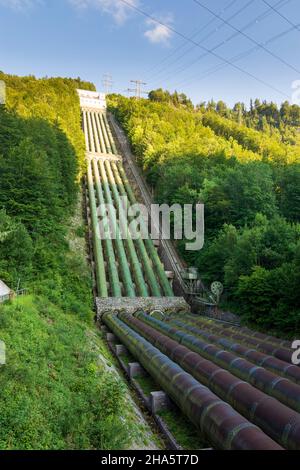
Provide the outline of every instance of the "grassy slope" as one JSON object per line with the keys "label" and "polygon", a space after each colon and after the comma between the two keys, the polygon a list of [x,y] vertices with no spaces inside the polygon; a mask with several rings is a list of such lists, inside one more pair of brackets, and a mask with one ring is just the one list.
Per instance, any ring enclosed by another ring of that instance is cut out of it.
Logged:
{"label": "grassy slope", "polygon": [[1,400],[0,405],[0,449],[96,449],[151,448],[158,445],[148,426],[137,413],[126,386],[114,368],[113,361],[97,331],[93,326],[75,319],[73,315],[67,315],[45,298],[30,295],[0,307],[0,323],[1,339],[5,341],[7,350],[7,364],[2,369],[0,375]]}

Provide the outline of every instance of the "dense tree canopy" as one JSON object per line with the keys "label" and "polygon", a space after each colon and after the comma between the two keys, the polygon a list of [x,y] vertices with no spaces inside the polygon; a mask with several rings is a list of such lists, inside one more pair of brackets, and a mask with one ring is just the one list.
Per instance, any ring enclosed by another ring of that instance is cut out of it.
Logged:
{"label": "dense tree canopy", "polygon": [[192,110],[193,106],[192,101],[183,93],[179,93],[176,91],[172,94],[168,91],[161,88],[156,90],[152,90],[149,94],[149,100],[157,102],[172,104],[173,106],[178,107],[182,106],[187,108]]}
{"label": "dense tree canopy", "polygon": [[[0,80],[4,81],[6,85],[6,107],[23,118],[43,119],[62,130],[77,154],[77,162],[81,171],[84,166],[84,156],[85,146],[84,139],[81,129],[79,105],[76,89],[81,88],[91,90],[95,90],[94,85],[88,82],[84,82],[79,78],[75,79],[63,78],[51,78],[37,79],[33,76],[21,77],[5,74],[0,71]],[[42,133],[47,139],[47,131]],[[41,120],[36,126],[41,127]],[[0,138],[5,138],[2,134]],[[7,139],[12,138],[8,135]]]}
{"label": "dense tree canopy", "polygon": [[30,295],[0,305],[0,339],[6,343],[7,364],[0,374],[1,401],[0,408],[0,449],[118,449],[126,447],[132,438],[133,423],[124,417],[125,393],[123,381],[108,371],[104,358],[103,344],[93,324],[91,273],[86,261],[84,228],[79,201],[79,179],[84,167],[84,139],[81,127],[79,99],[76,92],[77,87],[94,88],[78,79],[47,79],[37,80],[33,77],[17,77],[0,74],[0,79],[5,80],[7,87],[7,104],[0,106],[0,278],[13,289],[26,288]]}
{"label": "dense tree canopy", "polygon": [[[244,103],[238,103],[231,109],[223,102],[202,103],[195,109],[188,109],[184,106],[175,107],[161,89],[150,94],[150,100],[136,100],[114,95],[110,96],[110,106],[125,129],[139,163],[145,172],[149,184],[153,187],[157,201],[161,203],[191,203],[204,202],[206,234],[204,249],[196,253],[184,251],[185,243],[178,242],[178,247],[186,260],[199,268],[202,278],[208,285],[215,280],[223,281],[225,287],[224,302],[235,311],[257,325],[288,333],[300,328],[300,301],[297,287],[299,283],[300,203],[300,143],[298,139],[300,108],[284,102],[279,110],[276,105],[255,101],[248,112]],[[267,120],[265,126],[261,125],[263,119]]]}

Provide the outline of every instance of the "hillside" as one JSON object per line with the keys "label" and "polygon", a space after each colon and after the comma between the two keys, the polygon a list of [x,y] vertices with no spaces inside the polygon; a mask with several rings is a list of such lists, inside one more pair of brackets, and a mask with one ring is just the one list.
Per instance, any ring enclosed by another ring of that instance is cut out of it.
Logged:
{"label": "hillside", "polygon": [[280,109],[273,105],[256,101],[248,112],[243,104],[238,104],[231,110],[224,104],[216,103],[201,104],[195,111],[184,96],[180,100],[160,91],[150,94],[150,100],[135,100],[116,95],[110,95],[110,107],[126,131],[139,164],[143,169],[158,202],[171,204],[205,202],[206,241],[204,249],[199,252],[187,252],[183,249],[185,241],[177,243],[183,257],[198,268],[202,278],[208,285],[215,280],[221,281],[226,287],[222,305],[241,315],[243,319],[265,330],[271,330],[289,335],[299,331],[300,311],[299,283],[300,279],[300,165],[299,124],[300,108],[283,103]]}
{"label": "hillside", "polygon": [[[3,391],[0,409],[0,449],[105,449],[154,448],[162,446],[133,403],[129,390],[116,370],[114,361],[93,321],[92,276],[86,257],[86,228],[82,213],[81,178],[85,171],[85,144],[81,124],[77,87],[93,90],[93,85],[77,79],[38,79],[0,74],[7,84],[8,98],[5,106],[0,107],[0,278],[12,288],[25,288],[28,294],[0,306],[0,337],[7,347],[7,364],[0,372],[0,386]],[[257,104],[249,112],[242,106],[232,109],[216,104],[201,105],[195,111],[185,95],[162,97],[154,93],[149,100],[134,100],[115,95],[110,96],[109,105],[126,131],[138,161],[144,172],[158,202],[183,204],[204,201],[206,209],[206,239],[204,249],[198,252],[185,252],[185,239],[176,244],[189,265],[197,266],[205,283],[219,280],[226,286],[222,305],[242,316],[243,320],[261,329],[294,336],[299,329],[300,233],[300,177],[298,121],[295,109],[283,105],[284,112],[269,114],[267,105]]]}
{"label": "hillside", "polygon": [[80,108],[76,90],[77,86],[94,89],[93,85],[77,80],[59,78],[38,80],[33,77],[18,77],[0,74],[0,79],[5,80],[8,94],[6,106],[0,105],[0,278],[13,289],[25,288],[28,294],[0,306],[0,338],[5,342],[7,351],[6,366],[1,368],[0,385],[2,392],[0,408],[0,449],[101,449],[152,448],[158,445],[148,425],[138,413],[124,382],[116,372],[114,362],[93,322],[92,275],[86,259],[85,221],[83,220],[79,181],[84,169],[84,137],[81,129]]}

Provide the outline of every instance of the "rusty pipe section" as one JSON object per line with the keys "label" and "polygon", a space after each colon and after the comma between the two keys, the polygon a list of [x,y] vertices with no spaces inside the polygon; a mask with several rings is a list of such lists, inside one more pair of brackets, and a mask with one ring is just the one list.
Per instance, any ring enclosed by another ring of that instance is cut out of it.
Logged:
{"label": "rusty pipe section", "polygon": [[289,348],[292,341],[289,341],[278,338],[271,335],[267,335],[263,333],[252,330],[247,327],[242,327],[238,328],[233,325],[229,325],[228,328],[232,331],[239,331],[249,337],[255,338],[275,345],[284,347],[285,348]]}
{"label": "rusty pipe section", "polygon": [[[235,332],[240,333],[250,338],[258,339],[259,340],[263,342],[269,343],[277,346],[277,347],[281,346],[281,347],[289,349],[292,341],[290,343],[289,341],[278,338],[275,337],[271,335],[267,335],[263,333],[249,329],[248,327],[241,327],[230,324],[225,323],[221,323],[219,327],[225,328],[231,331]],[[218,322],[215,323],[218,324]]]}
{"label": "rusty pipe section", "polygon": [[189,328],[192,326],[196,329],[198,328],[200,334],[210,341],[212,341],[226,349],[246,358],[257,365],[258,365],[278,374],[300,385],[300,368],[295,365],[287,363],[275,357],[245,346],[226,337],[226,330],[222,330],[215,326],[213,321],[205,325],[195,324],[192,318],[185,316],[182,316],[171,319],[171,323],[180,324],[176,322],[189,326],[188,330],[193,331],[196,335],[196,331]]}
{"label": "rusty pipe section", "polygon": [[[209,377],[209,387],[214,387],[216,382],[219,396],[225,396],[227,400],[231,402],[237,410],[257,424],[269,435],[275,440],[283,445],[285,448],[293,450],[300,449],[300,414],[289,408],[275,399],[270,397],[246,382],[242,382],[234,377],[225,370],[228,352],[220,350],[211,344],[206,343],[195,337],[170,326],[163,322],[143,313],[137,313],[136,317],[185,347],[212,362],[218,362],[221,367],[220,371],[214,370]],[[232,365],[243,370],[244,364],[244,360],[240,358],[236,358]],[[252,365],[252,369],[256,371],[257,367]],[[260,381],[260,373],[256,379]],[[213,375],[217,373],[216,377]]]}
{"label": "rusty pipe section", "polygon": [[[281,402],[300,413],[300,387],[287,379],[280,377],[272,372],[268,371],[262,367],[255,367],[254,363],[246,360],[246,359],[239,361],[239,356],[230,352],[226,354],[222,355],[224,351],[216,346],[214,350],[209,349],[209,354],[214,356],[214,362],[227,369],[240,378],[247,381],[260,390],[277,399]],[[181,331],[185,331],[207,342],[219,345],[223,343],[222,339],[212,333],[203,331],[196,327],[182,321],[174,319],[169,324]]]}
{"label": "rusty pipe section", "polygon": [[[216,325],[221,330],[223,335],[236,340],[239,342],[245,343],[253,346],[259,350],[267,354],[271,355],[288,363],[291,364],[291,359],[293,351],[291,349],[280,347],[275,346],[270,343],[266,342],[250,337],[249,337],[244,334],[240,333],[237,328],[237,332],[231,329],[231,325],[224,328],[222,323],[222,326]],[[206,320],[198,318],[192,320],[195,324],[200,325],[198,324],[206,325],[212,320]]]}
{"label": "rusty pipe section", "polygon": [[233,409],[229,404],[222,401],[206,387],[201,384],[193,377],[150,343],[113,314],[108,313],[103,316],[103,321],[108,327],[140,362],[152,377],[160,384],[162,388],[173,400],[181,410],[216,448],[227,450],[283,450],[281,447],[256,426],[248,421]]}

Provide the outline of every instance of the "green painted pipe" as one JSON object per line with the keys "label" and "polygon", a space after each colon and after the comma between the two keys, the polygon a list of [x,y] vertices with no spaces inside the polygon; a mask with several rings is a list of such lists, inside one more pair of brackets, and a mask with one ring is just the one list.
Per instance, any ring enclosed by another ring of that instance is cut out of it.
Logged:
{"label": "green painted pipe", "polygon": [[[136,249],[139,254],[140,258],[145,274],[149,287],[150,287],[152,296],[157,297],[161,297],[161,293],[159,284],[156,279],[154,273],[152,269],[150,260],[147,254],[145,247],[141,238],[133,240],[133,243],[136,247]],[[115,202],[115,204],[119,209],[119,215],[124,221],[126,216],[125,216],[115,180],[111,169],[111,165],[109,161],[106,161],[105,163],[108,176]],[[130,232],[128,228],[128,235],[130,238]]]}
{"label": "green painted pipe", "polygon": [[91,113],[91,117],[92,129],[93,132],[96,149],[97,152],[100,153],[101,153],[101,149],[98,132],[97,129],[95,119],[95,113]]}
{"label": "green painted pipe", "polygon": [[[109,273],[110,285],[113,298],[114,297],[122,297],[122,292],[119,278],[117,265],[113,247],[112,241],[110,237],[110,229],[108,223],[105,226],[105,233],[104,244],[107,257],[106,256]],[[102,187],[101,183],[96,159],[93,159],[93,164],[94,178],[96,189],[99,206],[100,215],[103,221],[106,215],[105,204]]]}
{"label": "green painted pipe", "polygon": [[[137,242],[141,257],[143,261],[144,267],[152,292],[153,296],[161,296],[161,290],[159,284],[161,284],[164,294],[168,296],[174,296],[172,289],[168,280],[162,263],[151,239],[148,238],[144,240],[138,239]],[[122,180],[117,170],[117,166],[113,163],[112,166],[113,172],[116,178],[118,186],[122,192],[121,194],[125,195],[127,189],[129,193],[128,197],[131,203],[135,205],[136,200],[133,192],[126,177],[124,179],[124,186]],[[106,115],[103,112],[102,117],[106,127],[107,134],[111,139],[113,150],[117,153],[114,141]],[[159,283],[158,283],[152,269],[155,268]],[[126,183],[128,187],[125,190],[124,187]],[[151,259],[153,264],[152,268],[149,256]]]}
{"label": "green painted pipe", "polygon": [[87,114],[84,110],[83,113],[83,129],[85,137],[86,149],[88,152],[89,150],[89,138],[88,133],[87,118]]}
{"label": "green painted pipe", "polygon": [[112,154],[112,149],[109,140],[103,117],[103,113],[98,113],[98,117],[101,124],[102,131],[106,148],[106,153],[111,154]]}
{"label": "green painted pipe", "polygon": [[114,147],[114,141],[111,132],[108,122],[106,118],[106,114],[104,111],[101,116],[102,116],[103,127],[104,127],[106,135],[107,140],[109,145],[110,153],[115,154],[116,154],[113,147]]}
{"label": "green painted pipe", "polygon": [[[123,279],[125,293],[127,297],[135,297],[135,291],[125,250],[119,232],[117,232],[117,239],[115,240],[116,250],[120,263]],[[105,240],[105,244],[108,258],[108,266],[110,275],[112,292],[114,297],[121,297],[122,293],[117,268],[113,247],[111,240]],[[96,183],[97,194],[100,205],[100,210],[104,209],[101,203],[105,203],[97,165],[94,160],[93,165]],[[101,134],[96,132],[95,126],[93,126],[95,142],[97,150],[100,148],[100,144]],[[113,221],[112,214],[109,215]],[[86,118],[85,120],[85,127],[86,125]],[[92,121],[93,123],[93,116]]]}
{"label": "green painted pipe", "polygon": [[97,287],[98,293],[100,297],[108,297],[108,291],[107,286],[105,269],[103,252],[101,239],[99,226],[97,214],[97,209],[94,188],[92,171],[91,167],[91,163],[89,161],[88,168],[88,186],[91,214],[93,234],[93,240],[95,260],[96,270],[96,275]]}
{"label": "green painted pipe", "polygon": [[[157,274],[158,278],[163,289],[164,294],[167,296],[173,297],[174,295],[172,288],[168,279],[165,273],[164,267],[162,263],[155,247],[151,238],[147,238],[145,241],[145,245],[151,258]],[[136,204],[137,201],[127,178],[124,170],[121,164],[117,165],[113,162],[112,167],[115,174],[118,178],[123,184],[129,200],[131,204]]]}
{"label": "green painted pipe", "polygon": [[108,136],[111,146],[112,150],[115,155],[117,155],[118,152],[116,146],[111,130],[107,117],[106,113],[103,113],[103,117],[107,132]]}
{"label": "green painted pipe", "polygon": [[104,139],[100,122],[98,119],[98,114],[100,113],[95,113],[95,121],[98,133],[98,140],[100,145],[101,151],[101,153],[106,153],[106,147],[105,149]]}
{"label": "green painted pipe", "polygon": [[95,146],[94,135],[92,131],[91,118],[91,116],[89,112],[87,114],[88,128],[90,139],[90,149],[92,153],[95,153]]}
{"label": "green painted pipe", "polygon": [[[147,253],[144,242],[141,238],[137,238],[139,239],[134,240],[137,246],[139,253],[145,272],[153,297],[161,297],[162,294],[159,283],[156,278],[153,270],[151,261]],[[116,165],[109,163],[109,174],[111,185],[115,189],[117,204],[120,205],[120,199],[119,192],[122,196],[126,196],[126,192],[119,177],[115,179],[114,174],[116,173],[112,173],[112,168]],[[129,221],[133,221],[133,217],[129,217]]]}
{"label": "green painted pipe", "polygon": [[[148,297],[148,290],[145,282],[143,277],[143,273],[135,250],[133,242],[130,238],[126,238],[124,242],[127,248],[127,252],[129,256],[135,279],[139,295],[143,297]],[[105,167],[103,162],[99,160],[99,165],[106,201],[110,207],[115,207],[112,197],[111,191]],[[118,228],[118,233],[115,234],[120,236],[119,240],[123,240]],[[124,224],[123,220],[119,221]],[[128,279],[125,280],[128,282]],[[118,236],[115,237],[118,238]],[[128,262],[127,265],[128,268]]]}
{"label": "green painted pipe", "polygon": [[[130,265],[127,258],[126,252],[122,238],[119,229],[118,224],[114,224],[115,235],[115,239],[113,241],[117,255],[120,264],[122,275],[122,279],[126,296],[132,298],[136,297],[135,287],[133,282],[130,269]],[[107,187],[107,179],[104,174],[104,180],[103,177],[103,173],[101,169],[100,162],[99,164],[102,181],[102,187],[104,191],[105,201],[108,205],[108,214],[110,218],[110,222],[115,220],[115,213],[113,209],[113,203],[110,192],[109,187]]]}

